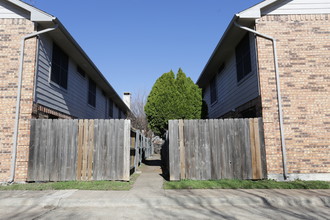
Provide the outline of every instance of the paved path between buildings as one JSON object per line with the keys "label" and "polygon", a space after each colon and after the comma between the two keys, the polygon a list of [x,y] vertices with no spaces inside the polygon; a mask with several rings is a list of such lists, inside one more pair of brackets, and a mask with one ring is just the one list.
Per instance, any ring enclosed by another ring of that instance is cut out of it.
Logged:
{"label": "paved path between buildings", "polygon": [[146,161],[149,166],[142,166],[140,176],[130,191],[90,191],[72,190],[50,191],[0,191],[0,219],[97,219],[221,219],[330,219],[330,190],[162,190],[163,182],[157,156]]}

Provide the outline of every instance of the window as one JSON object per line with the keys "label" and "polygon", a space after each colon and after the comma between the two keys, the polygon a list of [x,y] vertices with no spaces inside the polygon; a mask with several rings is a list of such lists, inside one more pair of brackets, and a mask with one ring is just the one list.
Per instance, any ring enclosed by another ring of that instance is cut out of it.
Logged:
{"label": "window", "polygon": [[84,70],[79,66],[77,66],[77,72],[83,77],[85,77],[86,74]]}
{"label": "window", "polygon": [[53,47],[52,59],[51,76],[51,81],[52,81],[57,84],[66,89],[67,89],[68,71],[68,57],[54,42]]}
{"label": "window", "polygon": [[108,112],[108,116],[111,118],[113,118],[113,102],[110,98],[109,100]]}
{"label": "window", "polygon": [[217,93],[216,80],[216,76],[214,76],[210,83],[210,90],[211,104],[215,103],[217,100]]}
{"label": "window", "polygon": [[122,111],[120,109],[119,112],[118,119],[121,119],[122,117]]}
{"label": "window", "polygon": [[219,74],[223,71],[225,67],[225,63],[223,63],[218,69],[218,74]]}
{"label": "window", "polygon": [[90,79],[89,82],[88,97],[88,104],[89,104],[94,107],[96,106],[96,85],[94,81]]}
{"label": "window", "polygon": [[251,64],[250,45],[249,34],[246,34],[239,44],[237,46],[235,50],[236,54],[236,58],[237,78],[237,82],[241,81],[243,78],[251,72]]}

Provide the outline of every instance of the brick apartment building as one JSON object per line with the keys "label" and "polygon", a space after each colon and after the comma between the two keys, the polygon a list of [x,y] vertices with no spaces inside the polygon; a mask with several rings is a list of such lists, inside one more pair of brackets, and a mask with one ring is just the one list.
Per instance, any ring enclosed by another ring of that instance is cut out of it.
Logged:
{"label": "brick apartment building", "polygon": [[[25,181],[27,177],[27,172],[30,135],[30,118],[83,118],[88,119],[125,118],[129,109],[105,78],[57,18],[19,0],[0,0],[0,136],[0,182],[6,182],[10,181],[21,182]],[[22,50],[24,50],[24,56],[22,56]]]}
{"label": "brick apartment building", "polygon": [[235,15],[206,65],[197,82],[204,92],[203,97],[208,106],[209,118],[248,117],[263,117],[268,177],[274,179],[297,179],[330,180],[330,70],[329,66],[330,54],[330,0],[267,0]]}

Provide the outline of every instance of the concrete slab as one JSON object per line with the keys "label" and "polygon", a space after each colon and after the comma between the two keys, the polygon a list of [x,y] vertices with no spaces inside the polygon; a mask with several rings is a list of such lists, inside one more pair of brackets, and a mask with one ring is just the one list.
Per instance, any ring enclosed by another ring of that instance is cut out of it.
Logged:
{"label": "concrete slab", "polygon": [[150,164],[141,168],[141,174],[131,191],[90,191],[74,190],[52,191],[0,191],[0,219],[115,219],[211,219],[329,219],[330,208],[330,190],[166,190],[162,189],[163,180],[160,174],[160,169],[157,165],[157,157],[150,158]]}

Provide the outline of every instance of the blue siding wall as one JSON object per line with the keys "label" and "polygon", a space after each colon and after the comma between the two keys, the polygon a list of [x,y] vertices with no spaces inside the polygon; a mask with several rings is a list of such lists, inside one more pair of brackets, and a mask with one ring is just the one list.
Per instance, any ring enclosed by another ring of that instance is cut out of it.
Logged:
{"label": "blue siding wall", "polygon": [[[256,57],[256,53],[255,38],[253,35],[250,35],[251,60],[252,64],[252,72],[239,82],[237,82],[236,65],[235,49],[234,47],[232,53],[227,55],[227,60],[225,60],[225,69],[215,77],[216,81],[217,93],[217,101],[211,105],[210,88],[210,84],[205,88],[204,95],[204,99],[208,106],[208,110],[209,118],[217,118],[221,116],[255,98],[259,96],[258,73]],[[219,62],[219,66],[224,62]]]}
{"label": "blue siding wall", "polygon": [[[77,71],[76,64],[69,58],[68,77],[68,88],[64,89],[57,85],[57,84],[50,81],[51,64],[52,56],[52,40],[45,35],[42,35],[39,40],[39,51],[37,65],[35,96],[34,98],[35,102],[44,106],[75,117],[80,118],[92,119],[93,118],[108,118],[108,103],[107,98],[103,95],[101,90],[97,87],[96,96],[96,106],[95,108],[89,105],[87,101],[88,95],[88,76],[82,77]],[[118,118],[118,108],[114,107],[114,118]]]}

